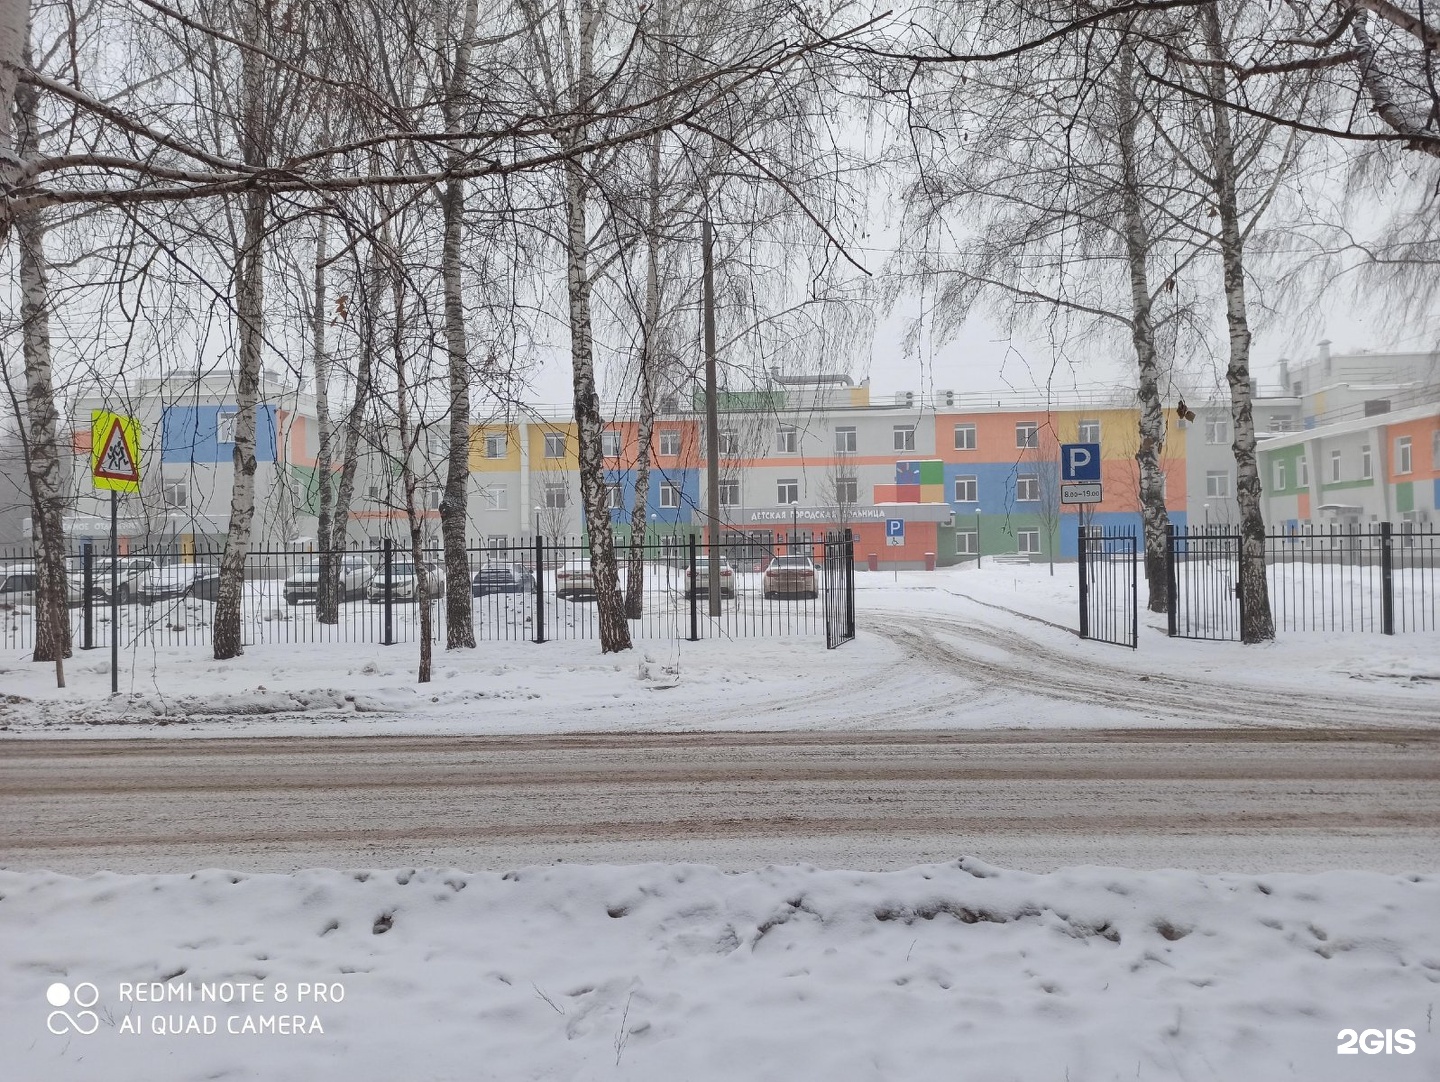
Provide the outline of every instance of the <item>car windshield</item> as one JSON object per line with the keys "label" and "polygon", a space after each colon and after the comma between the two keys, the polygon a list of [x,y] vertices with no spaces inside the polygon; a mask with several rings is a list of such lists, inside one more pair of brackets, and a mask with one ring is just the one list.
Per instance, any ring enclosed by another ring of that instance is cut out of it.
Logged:
{"label": "car windshield", "polygon": [[781,556],[774,559],[771,566],[784,569],[810,569],[813,565],[808,557]]}

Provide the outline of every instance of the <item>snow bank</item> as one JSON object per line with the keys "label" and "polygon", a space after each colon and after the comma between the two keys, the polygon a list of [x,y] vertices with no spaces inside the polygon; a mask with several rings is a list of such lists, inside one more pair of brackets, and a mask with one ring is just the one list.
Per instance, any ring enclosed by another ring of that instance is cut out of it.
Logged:
{"label": "snow bank", "polygon": [[[1081,868],[1037,876],[964,860],[887,874],[776,867],[731,875],[700,865],[530,868],[502,875],[436,870],[281,875],[88,876],[0,872],[0,1040],[7,1077],[36,1080],[303,1079],[484,1079],[1007,1080],[1192,1079],[1421,1080],[1440,1076],[1440,1032],[1432,1027],[1440,980],[1440,877],[1356,873],[1244,876]],[[1337,1055],[1338,1033],[1346,1028],[1392,1030],[1391,1053]],[[56,981],[77,993],[60,1016],[45,996]],[[71,1023],[93,996],[94,1034],[76,1033]],[[265,1019],[294,1016],[303,1032],[264,1031]],[[1412,1029],[1414,1052],[1400,1055],[1393,1031]],[[325,986],[325,1000],[296,998],[302,984]],[[159,1035],[161,1029],[212,1026],[216,1031]],[[153,981],[163,1002],[136,1001]],[[231,1003],[200,999],[229,985]]]}

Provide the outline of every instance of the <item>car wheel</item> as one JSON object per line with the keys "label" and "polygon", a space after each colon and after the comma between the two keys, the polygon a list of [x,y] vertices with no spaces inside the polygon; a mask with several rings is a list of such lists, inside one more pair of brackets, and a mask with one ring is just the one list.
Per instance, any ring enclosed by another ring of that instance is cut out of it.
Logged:
{"label": "car wheel", "polygon": [[131,593],[129,587],[123,585],[118,588],[117,593],[118,603],[122,605],[129,604],[131,599]]}

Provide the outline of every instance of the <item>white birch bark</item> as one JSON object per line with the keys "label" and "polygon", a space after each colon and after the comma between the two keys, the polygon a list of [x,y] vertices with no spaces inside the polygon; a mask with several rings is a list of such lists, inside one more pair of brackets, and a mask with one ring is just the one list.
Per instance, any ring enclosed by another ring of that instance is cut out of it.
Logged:
{"label": "white birch bark", "polygon": [[339,575],[341,562],[335,555],[332,543],[335,494],[331,483],[333,449],[328,386],[330,372],[327,337],[327,219],[322,216],[318,222],[313,289],[312,338],[317,434],[316,478],[318,503],[317,540],[319,567],[316,608],[316,622],[336,625],[339,621],[340,588]]}
{"label": "white birch bark", "polygon": [[1236,491],[1240,514],[1241,552],[1239,575],[1243,642],[1256,643],[1274,639],[1274,622],[1269,602],[1265,558],[1265,535],[1252,408],[1252,391],[1249,361],[1251,338],[1247,315],[1242,232],[1236,196],[1236,160],[1224,74],[1226,57],[1217,4],[1201,9],[1201,20],[1211,67],[1205,69],[1212,119],[1211,146],[1212,180],[1220,226],[1220,245],[1231,358],[1227,370],[1234,435],[1232,449],[1236,465]]}
{"label": "white birch bark", "polygon": [[[15,133],[15,106],[20,71],[28,64],[27,53],[29,34],[29,0],[0,0],[0,194],[8,193],[18,181],[22,171],[22,156]],[[12,223],[8,199],[0,200],[0,241],[8,236]]]}

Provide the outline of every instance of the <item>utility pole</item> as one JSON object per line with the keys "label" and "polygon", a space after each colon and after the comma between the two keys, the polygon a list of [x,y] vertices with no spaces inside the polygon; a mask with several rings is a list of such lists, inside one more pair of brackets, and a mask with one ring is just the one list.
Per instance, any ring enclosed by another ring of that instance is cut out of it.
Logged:
{"label": "utility pole", "polygon": [[713,258],[713,230],[708,214],[702,222],[703,273],[703,302],[707,451],[707,516],[709,520],[708,611],[711,618],[721,615],[720,577],[719,452]]}

